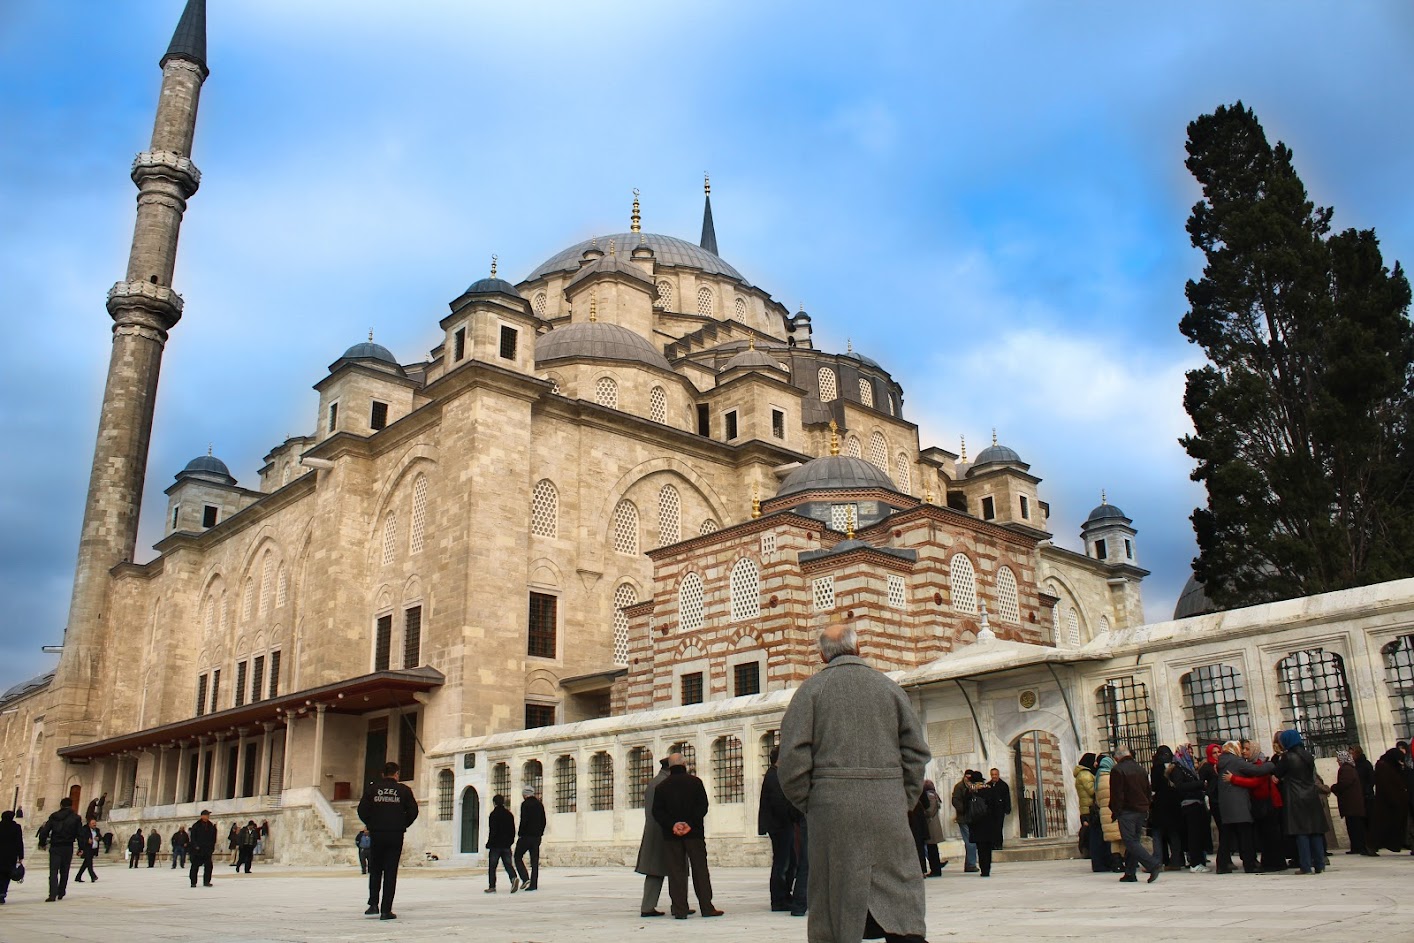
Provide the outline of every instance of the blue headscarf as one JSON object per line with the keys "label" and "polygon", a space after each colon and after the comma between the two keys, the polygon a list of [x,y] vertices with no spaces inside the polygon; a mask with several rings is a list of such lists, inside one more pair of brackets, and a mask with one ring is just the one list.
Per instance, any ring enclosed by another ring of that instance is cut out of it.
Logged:
{"label": "blue headscarf", "polygon": [[1289,729],[1281,732],[1278,739],[1281,745],[1284,750],[1290,750],[1303,744],[1302,738],[1299,732],[1295,729]]}
{"label": "blue headscarf", "polygon": [[1115,766],[1115,762],[1112,757],[1107,755],[1099,760],[1098,767],[1098,774],[1106,774],[1111,772]]}

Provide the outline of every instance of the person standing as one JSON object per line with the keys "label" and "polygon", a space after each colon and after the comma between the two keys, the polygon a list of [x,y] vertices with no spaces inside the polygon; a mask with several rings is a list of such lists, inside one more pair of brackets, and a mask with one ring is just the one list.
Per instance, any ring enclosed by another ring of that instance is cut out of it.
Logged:
{"label": "person standing", "polygon": [[150,869],[155,867],[156,858],[161,849],[162,839],[159,832],[154,829],[149,832],[146,842],[147,867]]}
{"label": "person standing", "polygon": [[383,769],[383,779],[368,784],[358,806],[358,815],[368,828],[371,836],[369,879],[369,901],[365,915],[379,914],[382,920],[397,919],[392,909],[404,834],[419,815],[418,804],[410,788],[396,779],[400,766],[394,762],[387,762]]}
{"label": "person standing", "polygon": [[[546,827],[546,813],[543,804],[535,794],[534,788],[527,785],[522,790],[523,797],[514,856],[516,868],[524,891],[538,891],[538,884],[540,849]],[[527,853],[530,857],[530,867],[528,872],[524,860]]]}
{"label": "person standing", "polygon": [[984,782],[980,771],[972,771],[969,786],[970,829],[972,840],[977,845],[980,877],[987,878],[991,876],[994,850],[1002,845],[1003,805],[1003,795],[988,782]]}
{"label": "person standing", "polygon": [[925,766],[932,757],[908,697],[896,683],[861,659],[855,629],[836,623],[820,634],[819,647],[824,667],[797,689],[782,720],[779,772],[786,798],[806,816],[810,835],[809,940],[849,940],[863,937],[922,943],[926,931],[924,883],[908,829],[907,813],[922,792]]}
{"label": "person standing", "polygon": [[84,824],[72,809],[72,801],[66,797],[60,800],[60,808],[54,812],[40,829],[38,836],[41,846],[48,845],[50,871],[49,876],[49,895],[45,902],[61,901],[66,894],[75,841],[79,838]]}
{"label": "person standing", "polygon": [[237,823],[233,822],[227,836],[227,843],[230,856],[229,865],[234,868],[238,868],[239,862],[239,845],[240,827]]}
{"label": "person standing", "polygon": [[1373,856],[1378,855],[1367,847],[1365,832],[1366,810],[1363,785],[1356,767],[1349,751],[1338,751],[1336,755],[1338,766],[1337,780],[1331,788],[1336,797],[1339,815],[1345,820],[1349,838],[1349,848],[1346,854],[1363,854]]}
{"label": "person standing", "polygon": [[260,841],[260,829],[253,820],[248,820],[248,824],[239,831],[237,840],[238,852],[237,873],[241,873],[241,868],[244,867],[244,873],[249,874],[257,845]]}
{"label": "person standing", "polygon": [[1229,739],[1223,746],[1217,758],[1217,794],[1222,826],[1219,837],[1217,873],[1228,873],[1232,870],[1231,855],[1234,849],[1238,851],[1246,873],[1257,872],[1256,844],[1253,825],[1254,819],[1249,791],[1232,781],[1234,777],[1269,776],[1273,770],[1269,764],[1253,764],[1241,756],[1241,742]]}
{"label": "person standing", "polygon": [[952,789],[951,800],[955,821],[959,827],[961,839],[964,845],[965,859],[964,873],[974,873],[979,870],[977,862],[978,858],[977,845],[971,840],[970,821],[968,817],[968,801],[972,794],[970,786],[973,770],[969,769],[964,771],[958,783]]}
{"label": "person standing", "polygon": [[357,834],[355,842],[362,874],[366,875],[368,873],[369,851],[371,844],[371,838],[368,831],[365,827]]}
{"label": "person standing", "polygon": [[488,817],[488,839],[486,844],[489,865],[488,876],[488,886],[484,893],[496,893],[497,867],[503,864],[511,885],[511,894],[517,893],[520,885],[519,877],[513,867],[511,853],[515,837],[515,827],[514,816],[506,807],[506,798],[502,795],[498,794],[493,797],[493,808]]}
{"label": "person standing", "polygon": [[1096,799],[1096,771],[1097,759],[1095,753],[1087,752],[1080,759],[1073,772],[1078,806],[1082,820],[1082,828],[1085,834],[1084,850],[1088,855],[1094,873],[1109,872],[1109,854],[1104,842],[1102,828],[1097,814],[1098,810]]}
{"label": "person standing", "polygon": [[714,907],[705,843],[705,817],[709,804],[705,787],[699,778],[688,772],[682,754],[672,754],[669,758],[669,777],[656,788],[654,795],[653,817],[663,831],[672,915],[676,919],[686,919],[690,912],[687,903],[687,881],[689,869],[703,918],[721,916],[724,912]]}
{"label": "person standing", "polygon": [[1000,836],[994,848],[1002,849],[1005,829],[1004,818],[1012,813],[1013,809],[1009,785],[1002,779],[998,768],[990,768],[988,787],[998,792],[1002,819]]}
{"label": "person standing", "polygon": [[1178,800],[1183,831],[1188,871],[1195,873],[1208,873],[1207,856],[1210,845],[1208,822],[1209,818],[1205,790],[1193,758],[1191,745],[1184,744],[1174,751],[1174,762],[1168,769],[1167,776]]}
{"label": "person standing", "polygon": [[796,871],[794,809],[786,799],[780,785],[778,767],[779,747],[773,747],[769,754],[770,765],[763,779],[758,809],[758,835],[768,835],[772,849],[772,860],[769,881],[770,906],[773,913],[791,910],[791,892]]}
{"label": "person standing", "polygon": [[1272,763],[1278,778],[1285,811],[1286,832],[1295,838],[1299,865],[1298,875],[1323,874],[1326,859],[1324,838],[1326,829],[1322,808],[1324,802],[1317,790],[1315,779],[1315,760],[1307,749],[1299,732],[1293,728],[1279,733],[1279,741],[1283,751]]}
{"label": "person standing", "polygon": [[664,916],[663,911],[657,909],[667,869],[666,844],[662,830],[653,817],[653,805],[657,788],[669,775],[669,759],[665,757],[660,762],[660,770],[645,788],[643,802],[645,814],[645,823],[634,871],[645,876],[640,917]]}
{"label": "person standing", "polygon": [[0,904],[5,904],[14,869],[24,859],[24,834],[12,810],[4,810],[0,815]]}
{"label": "person standing", "polygon": [[1102,839],[1105,844],[1109,870],[1114,873],[1122,873],[1124,869],[1123,859],[1124,845],[1121,836],[1118,821],[1110,807],[1111,785],[1111,776],[1116,763],[1111,755],[1101,755],[1097,761],[1096,772],[1096,800],[1098,805]]}
{"label": "person standing", "polygon": [[97,819],[91,817],[80,833],[78,841],[78,850],[81,857],[81,866],[75,878],[75,883],[83,883],[83,876],[85,872],[89,873],[92,882],[97,882],[98,878],[92,865],[102,842],[101,834],[97,826]]}
{"label": "person standing", "polygon": [[1375,764],[1375,794],[1374,807],[1370,812],[1370,833],[1367,841],[1371,850],[1387,849],[1393,852],[1400,852],[1404,846],[1409,815],[1409,791],[1404,776],[1404,753],[1395,746],[1385,752]]}
{"label": "person standing", "polygon": [[171,868],[176,869],[180,867],[185,867],[189,842],[189,834],[184,826],[178,829],[171,838]]}
{"label": "person standing", "polygon": [[1375,803],[1375,773],[1374,768],[1360,745],[1351,745],[1349,750],[1352,761],[1358,775],[1363,791],[1363,797],[1365,812],[1364,828],[1368,843],[1370,824],[1370,817],[1373,811]]}
{"label": "person standing", "polygon": [[1145,848],[1143,842],[1143,831],[1151,806],[1149,779],[1144,770],[1135,760],[1131,748],[1119,745],[1114,752],[1117,762],[1110,776],[1109,807],[1119,824],[1121,837],[1125,846],[1125,872],[1120,881],[1130,883],[1137,882],[1136,869],[1140,864],[1148,874],[1148,884],[1156,881],[1164,867],[1161,857]]}
{"label": "person standing", "polygon": [[190,828],[188,849],[190,856],[190,868],[189,872],[190,886],[196,888],[199,869],[203,872],[203,886],[212,887],[213,860],[218,838],[217,826],[210,820],[210,810],[202,810],[198,821]]}
{"label": "person standing", "polygon": [[917,836],[920,845],[919,849],[920,863],[927,877],[941,877],[943,868],[948,864],[948,859],[941,859],[938,843],[946,839],[940,816],[942,802],[935,785],[932,780],[925,780],[924,790],[915,809],[919,814]]}
{"label": "person standing", "polygon": [[146,843],[141,828],[138,828],[127,842],[128,869],[136,869],[139,865],[139,860],[144,851]]}

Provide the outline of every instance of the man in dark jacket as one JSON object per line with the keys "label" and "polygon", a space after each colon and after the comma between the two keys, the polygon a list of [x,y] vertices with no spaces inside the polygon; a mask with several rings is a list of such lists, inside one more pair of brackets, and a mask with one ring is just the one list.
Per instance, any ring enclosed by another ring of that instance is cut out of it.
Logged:
{"label": "man in dark jacket", "polygon": [[218,837],[217,826],[210,820],[210,810],[202,810],[198,821],[194,823],[189,832],[188,850],[190,857],[189,879],[191,887],[196,887],[199,869],[203,871],[203,885],[207,887],[212,886],[213,857],[216,849]]}
{"label": "man in dark jacket", "polygon": [[129,838],[127,842],[128,869],[137,869],[146,844],[142,829],[138,828]]}
{"label": "man in dark jacket", "polygon": [[795,824],[798,814],[786,798],[780,785],[777,764],[780,748],[772,747],[769,756],[770,764],[762,783],[758,813],[758,835],[769,835],[772,847],[772,862],[769,883],[771,911],[791,910],[791,893],[797,865],[795,853]]}
{"label": "man in dark jacket", "polygon": [[147,837],[146,842],[147,866],[149,869],[155,867],[156,858],[161,848],[162,840],[159,832],[155,830],[150,831]]}
{"label": "man in dark jacket", "polygon": [[260,840],[260,829],[253,820],[248,820],[248,824],[242,828],[237,837],[238,854],[237,873],[244,867],[244,873],[249,874],[256,846]]}
{"label": "man in dark jacket", "polygon": [[171,848],[172,868],[185,867],[189,837],[185,827],[180,827],[171,839]]}
{"label": "man in dark jacket", "polygon": [[703,917],[721,916],[724,912],[713,907],[713,895],[705,848],[704,821],[709,805],[706,790],[700,779],[688,772],[682,754],[674,754],[669,757],[670,776],[656,788],[652,816],[663,831],[667,857],[668,880],[672,915],[677,919],[686,919],[689,912],[687,904],[687,878],[690,867],[694,888]]}
{"label": "man in dark jacket", "polygon": [[1126,847],[1125,872],[1120,881],[1128,883],[1137,882],[1136,867],[1141,864],[1149,875],[1148,884],[1156,881],[1163,868],[1162,860],[1143,846],[1143,832],[1151,804],[1150,781],[1145,771],[1135,760],[1131,748],[1121,745],[1114,752],[1117,763],[1110,775],[1109,808],[1119,825],[1121,837]]}
{"label": "man in dark jacket", "polygon": [[91,816],[86,826],[81,830],[78,842],[78,849],[81,859],[81,866],[74,879],[76,883],[83,883],[83,876],[86,871],[95,883],[98,879],[93,864],[102,843],[101,833],[97,826],[97,819]]}
{"label": "man in dark jacket", "polygon": [[379,914],[381,920],[397,919],[392,909],[404,834],[417,818],[420,810],[411,789],[396,779],[400,766],[390,761],[383,767],[383,779],[368,784],[358,806],[359,817],[368,828],[371,838],[369,861],[369,901],[365,915]]}
{"label": "man in dark jacket", "polygon": [[643,802],[645,821],[635,871],[645,876],[640,915],[645,918],[665,915],[657,909],[664,880],[667,873],[666,844],[662,830],[653,817],[653,807],[657,788],[669,775],[669,757],[660,760],[660,770],[645,788]]}
{"label": "man in dark jacket", "polygon": [[66,893],[75,842],[80,836],[83,824],[78,815],[72,808],[72,801],[66,797],[60,800],[60,808],[53,813],[39,831],[38,836],[41,846],[48,845],[50,870],[48,902],[63,899]]}
{"label": "man in dark jacket", "polygon": [[4,903],[10,886],[12,873],[16,864],[24,859],[24,837],[22,828],[15,819],[13,810],[5,810],[0,815],[0,904]]}
{"label": "man in dark jacket", "polygon": [[[522,790],[523,800],[520,812],[518,835],[514,853],[516,869],[525,892],[538,890],[539,859],[540,847],[546,827],[546,813],[542,802],[537,798],[533,787],[526,785]],[[530,868],[528,872],[524,859],[528,853],[530,857]]]}
{"label": "man in dark jacket", "polygon": [[493,808],[488,817],[488,834],[486,846],[489,864],[487,893],[496,893],[497,867],[503,865],[511,884],[511,894],[516,893],[520,885],[519,877],[512,865],[511,852],[515,837],[515,827],[514,816],[506,807],[506,800],[503,795],[497,794],[493,797]]}

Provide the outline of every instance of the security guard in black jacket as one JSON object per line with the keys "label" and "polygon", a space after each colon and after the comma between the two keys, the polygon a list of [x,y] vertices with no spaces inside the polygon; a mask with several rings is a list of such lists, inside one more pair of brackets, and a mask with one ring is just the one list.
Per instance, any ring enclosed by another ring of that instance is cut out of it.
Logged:
{"label": "security guard in black jacket", "polygon": [[368,785],[358,806],[358,815],[367,827],[371,838],[369,857],[369,900],[365,915],[379,914],[382,920],[397,919],[392,910],[404,833],[416,819],[419,811],[417,802],[410,788],[396,779],[400,766],[390,761],[383,767],[383,779]]}
{"label": "security guard in black jacket", "polygon": [[83,824],[79,816],[72,809],[72,801],[66,797],[60,800],[60,808],[53,813],[39,831],[38,837],[42,848],[48,846],[50,869],[48,902],[62,900],[66,894],[75,842],[79,837]]}

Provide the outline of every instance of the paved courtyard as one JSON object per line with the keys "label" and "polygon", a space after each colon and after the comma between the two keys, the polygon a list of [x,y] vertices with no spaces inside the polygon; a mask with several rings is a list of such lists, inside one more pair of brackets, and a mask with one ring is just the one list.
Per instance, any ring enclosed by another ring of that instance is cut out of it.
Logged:
{"label": "paved courtyard", "polygon": [[[763,869],[721,869],[713,873],[718,903],[728,914],[715,920],[637,917],[641,880],[626,869],[545,869],[538,892],[486,895],[484,871],[440,866],[404,870],[398,888],[395,923],[362,916],[367,882],[355,871],[266,868],[246,877],[218,867],[213,889],[189,888],[184,876],[168,869],[100,868],[101,882],[71,886],[66,901],[46,904],[40,855],[31,855],[32,877],[10,891],[9,903],[0,909],[0,943],[45,943],[63,940],[219,941],[440,941],[472,938],[490,943],[618,943],[662,937],[707,941],[804,941],[806,920],[767,911]],[[1170,939],[1200,932],[1204,941],[1414,941],[1414,857],[1386,854],[1376,860],[1338,854],[1324,876],[1165,874],[1156,885],[1119,885],[1110,875],[1092,875],[1083,861],[1002,864],[987,881],[949,867],[942,878],[928,881],[929,939],[992,942],[1109,939]]]}

